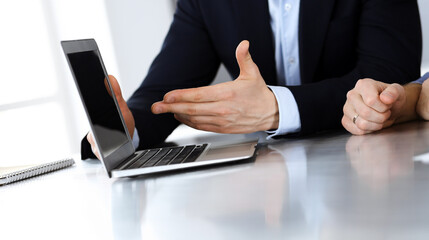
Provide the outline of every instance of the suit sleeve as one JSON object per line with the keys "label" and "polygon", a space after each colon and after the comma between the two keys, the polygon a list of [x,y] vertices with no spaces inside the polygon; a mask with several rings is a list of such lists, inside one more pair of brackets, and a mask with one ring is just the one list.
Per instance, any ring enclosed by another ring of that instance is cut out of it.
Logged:
{"label": "suit sleeve", "polygon": [[166,114],[156,115],[152,114],[151,109],[152,104],[163,99],[163,96],[168,92],[175,89],[193,88],[207,85],[212,82],[220,65],[220,61],[217,55],[206,28],[197,1],[187,0],[178,1],[177,9],[172,24],[164,42],[161,51],[152,64],[150,68],[147,76],[141,85],[134,93],[128,101],[128,105],[132,111],[140,138],[139,148],[145,148],[152,147],[165,141],[168,136],[180,123],[171,114]]}
{"label": "suit sleeve", "polygon": [[340,77],[320,80],[313,79],[315,83],[307,84],[300,86],[289,87],[297,102],[300,113],[301,123],[301,134],[313,133],[328,129],[339,128],[341,125],[342,111],[347,92],[353,88],[357,80],[364,78],[371,78],[388,83],[407,83],[420,77],[420,71],[422,44],[420,18],[416,0],[363,0],[362,13],[358,28],[357,57],[356,64],[352,71]]}

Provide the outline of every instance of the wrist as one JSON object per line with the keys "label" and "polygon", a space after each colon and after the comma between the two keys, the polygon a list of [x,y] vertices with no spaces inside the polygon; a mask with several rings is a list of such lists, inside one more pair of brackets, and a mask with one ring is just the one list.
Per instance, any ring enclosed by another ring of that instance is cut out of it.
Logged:
{"label": "wrist", "polygon": [[275,130],[279,128],[279,108],[277,100],[274,94],[269,87],[267,92],[268,102],[268,106],[267,104],[268,113],[264,124],[262,124],[263,128],[259,130],[261,131],[270,131]]}
{"label": "wrist", "polygon": [[417,106],[422,86],[420,85],[422,84],[414,83],[410,83],[404,86],[405,92],[405,102],[401,109],[399,113],[399,116],[395,119],[395,123],[400,123],[416,119],[418,118],[417,110]]}

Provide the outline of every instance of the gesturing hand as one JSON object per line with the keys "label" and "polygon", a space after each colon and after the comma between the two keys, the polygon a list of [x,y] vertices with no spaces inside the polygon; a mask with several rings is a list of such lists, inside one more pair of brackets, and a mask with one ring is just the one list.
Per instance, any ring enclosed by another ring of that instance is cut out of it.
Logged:
{"label": "gesturing hand", "polygon": [[346,102],[343,109],[344,114],[342,121],[344,128],[353,134],[361,135],[373,132],[392,125],[401,115],[407,96],[403,87],[398,84],[388,84],[370,79],[365,79],[357,81],[355,88],[348,92]]}
{"label": "gesturing hand", "polygon": [[240,69],[240,75],[235,81],[204,87],[171,91],[165,95],[163,101],[153,104],[152,108],[152,112],[156,114],[167,113],[173,113],[176,119],[185,124],[196,129],[221,133],[246,133],[274,129],[278,129],[279,113],[276,99],[273,93],[269,89],[261,75],[257,66],[253,61],[249,52],[249,41],[242,41],[238,46],[236,52],[236,56]]}
{"label": "gesturing hand", "polygon": [[[115,94],[116,98],[124,119],[126,125],[128,130],[131,137],[132,139],[134,133],[135,123],[134,118],[123,97],[121,91],[120,86],[115,77],[111,75],[109,75],[109,79],[113,90]],[[91,132],[87,134],[87,139],[91,146],[92,152],[95,154],[98,159],[100,159],[99,151],[98,150],[94,140],[93,134]],[[104,83],[107,90],[111,97],[112,95],[110,89],[107,83],[106,78]]]}

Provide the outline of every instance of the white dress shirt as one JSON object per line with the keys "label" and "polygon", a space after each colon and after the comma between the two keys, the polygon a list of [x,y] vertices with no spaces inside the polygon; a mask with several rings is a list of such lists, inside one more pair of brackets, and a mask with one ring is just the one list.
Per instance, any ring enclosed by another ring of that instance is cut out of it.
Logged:
{"label": "white dress shirt", "polygon": [[292,86],[301,84],[298,29],[299,31],[299,20],[300,0],[269,0],[270,21],[274,39],[277,76],[279,86],[269,86],[276,98],[279,109],[279,126],[276,131],[268,132],[272,134],[271,137],[300,131],[301,127],[300,117],[296,101],[290,90],[284,86],[288,85]]}

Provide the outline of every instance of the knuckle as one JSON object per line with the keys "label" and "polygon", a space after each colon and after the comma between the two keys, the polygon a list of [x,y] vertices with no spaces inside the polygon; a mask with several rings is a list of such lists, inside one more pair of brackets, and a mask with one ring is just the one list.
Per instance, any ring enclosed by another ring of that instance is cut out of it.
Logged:
{"label": "knuckle", "polygon": [[356,83],[355,87],[358,88],[362,86],[363,85],[365,85],[366,79],[359,79]]}
{"label": "knuckle", "polygon": [[373,83],[374,81],[374,80],[367,78],[363,79],[361,79],[357,81],[356,86],[358,88],[363,88],[363,89],[367,87]]}
{"label": "knuckle", "polygon": [[347,111],[347,102],[343,107],[343,114],[345,115]]}
{"label": "knuckle", "polygon": [[198,90],[195,94],[194,92],[193,100],[197,102],[201,101],[203,99],[204,95],[199,91]]}
{"label": "knuckle", "polygon": [[196,114],[197,113],[197,109],[194,107],[188,107],[185,111],[185,112],[187,115],[191,115],[191,116]]}
{"label": "knuckle", "polygon": [[348,91],[346,95],[347,99],[353,98],[352,97],[354,93],[354,90],[349,90],[351,91]]}
{"label": "knuckle", "polygon": [[356,82],[355,86],[356,88],[362,85],[362,81],[364,80],[360,79]]}
{"label": "knuckle", "polygon": [[368,97],[364,99],[364,103],[368,106],[372,106],[371,107],[375,105],[376,104],[378,99],[376,98],[378,97],[372,96],[370,97]]}

